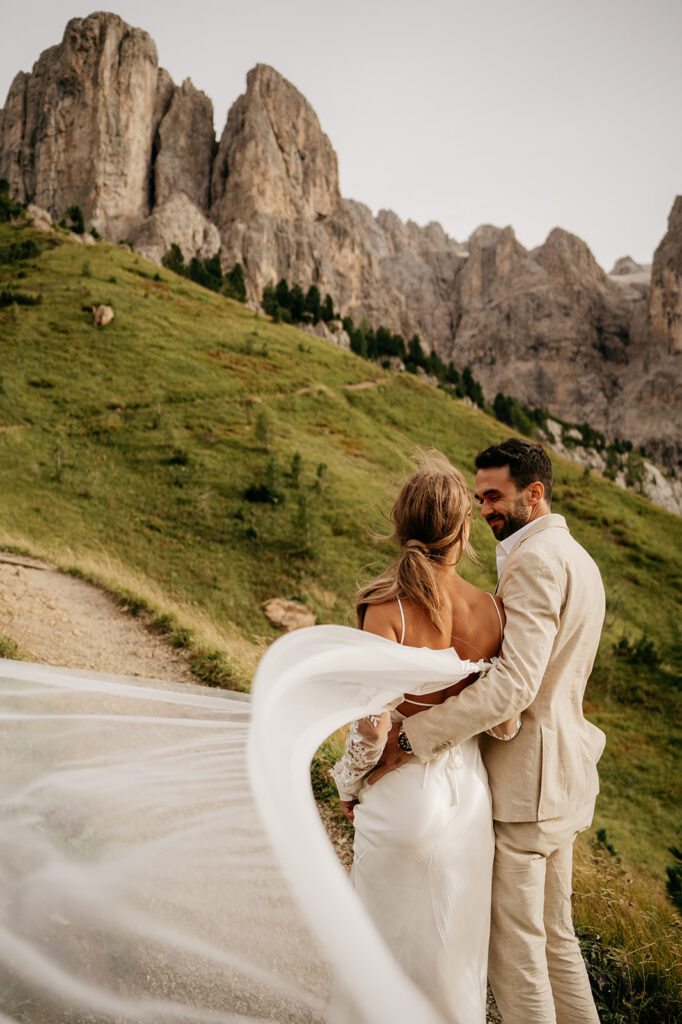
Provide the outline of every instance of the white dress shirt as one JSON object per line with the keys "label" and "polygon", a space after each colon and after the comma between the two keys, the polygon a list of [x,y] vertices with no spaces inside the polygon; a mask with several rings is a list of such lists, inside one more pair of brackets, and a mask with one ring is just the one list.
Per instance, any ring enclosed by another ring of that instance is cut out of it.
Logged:
{"label": "white dress shirt", "polygon": [[500,542],[496,550],[496,558],[498,577],[498,581],[501,576],[504,566],[509,555],[520,539],[523,535],[538,520],[531,520],[531,521]]}

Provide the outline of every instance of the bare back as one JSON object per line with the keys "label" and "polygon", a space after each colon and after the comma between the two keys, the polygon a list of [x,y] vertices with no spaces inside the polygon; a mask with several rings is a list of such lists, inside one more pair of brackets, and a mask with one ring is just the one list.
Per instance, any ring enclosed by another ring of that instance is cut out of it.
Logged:
{"label": "bare back", "polygon": [[[461,658],[474,661],[491,659],[499,652],[501,640],[501,626],[504,622],[504,611],[498,598],[491,599],[491,595],[467,582],[456,574],[444,581],[443,629],[439,630],[431,621],[423,609],[406,600],[401,601],[403,617],[397,601],[368,606],[365,614],[364,629],[414,647],[426,647],[436,650],[453,648]],[[396,709],[404,715],[412,715],[427,707],[445,700],[454,695],[475,680],[474,676],[437,693],[413,698],[410,694],[405,694],[406,700]]]}

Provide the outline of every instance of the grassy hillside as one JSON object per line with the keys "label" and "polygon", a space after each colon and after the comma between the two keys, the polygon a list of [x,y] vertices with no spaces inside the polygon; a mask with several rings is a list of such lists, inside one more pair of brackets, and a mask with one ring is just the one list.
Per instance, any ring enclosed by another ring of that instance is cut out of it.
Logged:
{"label": "grassy hillside", "polygon": [[[0,293],[10,294],[0,312],[0,542],[92,576],[126,597],[134,608],[146,603],[181,642],[193,645],[197,667],[209,681],[244,687],[264,646],[277,634],[263,614],[263,602],[275,595],[304,601],[322,621],[352,622],[352,596],[358,577],[385,564],[391,553],[373,542],[367,528],[383,529],[380,507],[388,508],[412,445],[436,446],[469,476],[475,452],[506,435],[504,426],[408,375],[388,374],[365,361],[285,325],[278,325],[112,245],[83,246],[61,236],[8,226],[0,228]],[[599,661],[587,695],[589,716],[608,733],[596,827],[606,832],[581,846],[579,920],[620,951],[594,967],[607,973],[614,956],[644,985],[670,995],[680,980],[679,918],[664,899],[665,868],[673,862],[667,847],[678,843],[682,549],[681,520],[561,460],[557,460],[554,510],[565,514],[574,534],[596,558],[604,577],[609,605]],[[489,588],[494,586],[493,538],[480,518],[473,537],[486,561],[463,569],[468,578]],[[117,314],[110,326],[95,328],[85,306],[110,303]],[[42,251],[10,263],[9,245],[33,238]],[[277,502],[246,501],[248,488],[264,488]],[[10,302],[16,292],[43,298],[37,306]],[[673,1019],[643,1015],[646,997],[639,992],[639,1017],[608,1019]]]}

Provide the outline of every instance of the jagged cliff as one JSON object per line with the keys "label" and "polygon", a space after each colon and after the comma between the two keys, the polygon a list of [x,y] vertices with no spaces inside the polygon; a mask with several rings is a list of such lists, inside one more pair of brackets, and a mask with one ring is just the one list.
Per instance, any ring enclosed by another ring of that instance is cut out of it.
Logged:
{"label": "jagged cliff", "polygon": [[158,64],[155,45],[147,34],[102,11],[68,23],[62,43],[44,52],[30,74],[17,74],[0,117],[0,175],[8,178],[17,198],[35,203],[58,217],[74,202],[82,207],[87,223],[111,240],[129,239],[147,257],[158,261],[172,242],[179,242],[186,258],[211,255],[220,247],[225,266],[241,260],[252,297],[259,297],[265,284],[283,278],[330,292],[342,313],[410,335],[415,332],[458,366],[470,365],[490,399],[500,389],[572,421],[584,422],[643,444],[673,466],[682,456],[682,287],[682,198],[675,203],[666,236],[654,257],[651,289],[643,269],[625,259],[606,276],[580,238],[555,228],[542,246],[528,253],[509,228],[481,227],[464,243],[449,238],[438,223],[420,227],[383,210],[375,218],[365,205],[341,197],[336,155],[308,101],[274,69],[259,64],[249,72],[246,91],[232,106],[219,144],[215,142],[212,102],[188,80],[178,87]]}

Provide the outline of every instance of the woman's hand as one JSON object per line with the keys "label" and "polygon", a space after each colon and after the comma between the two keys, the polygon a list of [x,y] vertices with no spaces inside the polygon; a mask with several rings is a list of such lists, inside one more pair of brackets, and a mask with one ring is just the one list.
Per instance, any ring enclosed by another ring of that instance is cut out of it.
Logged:
{"label": "woman's hand", "polygon": [[354,808],[359,801],[356,799],[349,801],[340,800],[340,805],[343,813],[352,824],[354,820]]}

